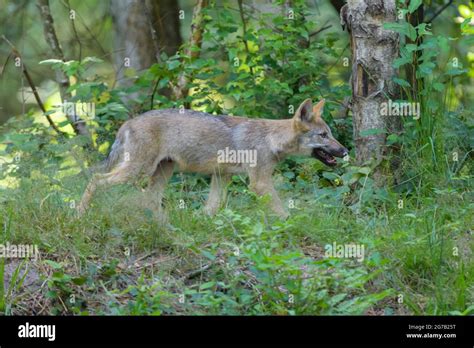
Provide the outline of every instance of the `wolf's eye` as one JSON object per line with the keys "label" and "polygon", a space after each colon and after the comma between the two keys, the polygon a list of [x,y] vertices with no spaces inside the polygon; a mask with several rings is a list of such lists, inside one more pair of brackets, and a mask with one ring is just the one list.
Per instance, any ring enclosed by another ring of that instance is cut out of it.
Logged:
{"label": "wolf's eye", "polygon": [[327,138],[328,133],[324,132],[325,133],[321,133],[320,136],[323,138]]}

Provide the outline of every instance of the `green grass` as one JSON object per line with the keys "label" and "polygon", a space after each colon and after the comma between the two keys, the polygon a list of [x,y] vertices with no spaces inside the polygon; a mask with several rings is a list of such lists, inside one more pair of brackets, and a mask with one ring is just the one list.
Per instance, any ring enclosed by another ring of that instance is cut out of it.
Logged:
{"label": "green grass", "polygon": [[[78,200],[86,181],[81,177],[67,177],[54,187],[47,180],[25,179],[17,190],[6,190],[0,210],[5,240],[19,244],[38,244],[42,257],[38,262],[29,261],[29,266],[41,275],[41,288],[28,296],[19,292],[17,298],[10,299],[12,314],[38,313],[43,304],[43,314],[77,313],[86,314],[417,314],[467,314],[472,310],[474,287],[472,194],[469,187],[450,189],[423,186],[406,198],[402,210],[397,207],[398,196],[390,193],[384,201],[365,200],[357,213],[334,197],[321,198],[320,183],[308,181],[300,191],[285,178],[277,175],[280,193],[285,200],[293,199],[297,202],[288,221],[283,222],[266,212],[265,198],[257,199],[242,185],[234,184],[226,207],[214,218],[206,217],[201,210],[208,188],[201,179],[186,177],[183,183],[176,176],[167,191],[167,204],[170,216],[168,226],[159,225],[149,207],[150,196],[127,184],[97,194],[91,209],[79,220],[70,207],[70,200]],[[362,263],[346,259],[327,259],[324,252],[325,244],[342,244],[356,243],[365,245],[365,258]],[[181,198],[186,202],[186,209],[178,208]],[[337,187],[331,187],[324,192],[336,192]]]}

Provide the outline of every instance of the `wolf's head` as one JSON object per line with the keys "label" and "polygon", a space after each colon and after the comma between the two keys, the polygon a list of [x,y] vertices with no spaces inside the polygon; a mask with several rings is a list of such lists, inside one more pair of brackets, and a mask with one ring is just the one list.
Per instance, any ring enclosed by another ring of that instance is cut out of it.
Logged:
{"label": "wolf's head", "polygon": [[348,150],[343,146],[334,138],[330,129],[321,117],[325,100],[323,99],[313,107],[311,99],[306,99],[298,108],[293,118],[293,127],[298,134],[298,152],[305,155],[310,155],[329,166],[333,166],[337,164],[335,157],[344,157],[348,154]]}

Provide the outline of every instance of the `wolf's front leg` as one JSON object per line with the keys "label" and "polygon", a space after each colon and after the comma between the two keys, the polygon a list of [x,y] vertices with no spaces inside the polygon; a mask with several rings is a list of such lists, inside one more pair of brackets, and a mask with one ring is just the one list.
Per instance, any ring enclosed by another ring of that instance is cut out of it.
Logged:
{"label": "wolf's front leg", "polygon": [[271,198],[270,204],[270,208],[279,216],[283,219],[288,218],[289,214],[284,208],[282,203],[274,187],[271,175],[272,171],[256,173],[249,173],[250,183],[250,189],[260,196],[264,195],[269,194]]}
{"label": "wolf's front leg", "polygon": [[216,173],[212,175],[210,192],[204,209],[207,214],[211,216],[215,214],[220,207],[222,202],[225,201],[227,192],[227,185],[230,180],[230,176],[226,174]]}

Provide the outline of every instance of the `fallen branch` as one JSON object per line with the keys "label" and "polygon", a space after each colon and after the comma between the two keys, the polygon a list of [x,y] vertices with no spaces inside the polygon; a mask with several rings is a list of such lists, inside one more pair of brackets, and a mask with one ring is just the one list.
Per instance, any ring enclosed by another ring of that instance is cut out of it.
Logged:
{"label": "fallen branch", "polygon": [[196,270],[192,271],[189,273],[180,278],[181,281],[183,281],[191,279],[201,274],[214,265],[214,261],[213,263],[207,264]]}

